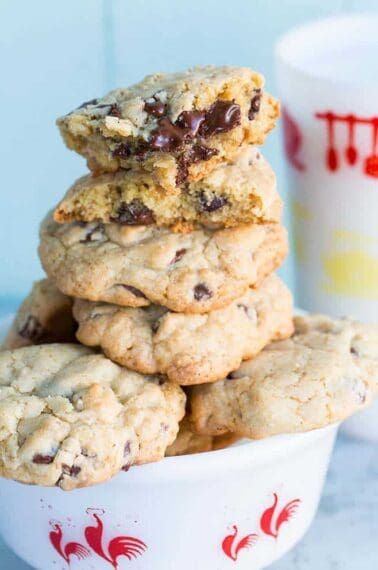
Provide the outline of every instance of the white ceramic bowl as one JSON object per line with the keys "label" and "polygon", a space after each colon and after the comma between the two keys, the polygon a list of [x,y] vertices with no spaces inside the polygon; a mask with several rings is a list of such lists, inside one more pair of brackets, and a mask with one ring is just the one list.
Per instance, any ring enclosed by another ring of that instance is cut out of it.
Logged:
{"label": "white ceramic bowl", "polygon": [[5,541],[15,553],[36,569],[45,570],[65,568],[90,569],[133,568],[141,570],[190,570],[194,568],[217,570],[230,569],[234,560],[238,569],[252,570],[266,567],[284,554],[299,541],[311,523],[317,508],[336,433],[337,425],[302,434],[282,435],[255,442],[244,442],[224,450],[188,456],[167,458],[160,462],[133,468],[102,485],[66,492],[59,489],[24,485],[0,478],[0,531]]}
{"label": "white ceramic bowl", "polygon": [[195,455],[167,458],[160,462],[132,468],[128,473],[121,473],[109,482],[97,486],[66,492],[59,489],[24,485],[0,477],[0,531],[5,541],[14,552],[36,569],[45,570],[68,568],[105,570],[110,568],[149,570],[190,570],[197,569],[226,570],[233,567],[250,570],[261,569],[278,559],[299,541],[311,523],[317,509],[338,425],[302,434],[282,435],[259,441],[244,440],[227,449]]}

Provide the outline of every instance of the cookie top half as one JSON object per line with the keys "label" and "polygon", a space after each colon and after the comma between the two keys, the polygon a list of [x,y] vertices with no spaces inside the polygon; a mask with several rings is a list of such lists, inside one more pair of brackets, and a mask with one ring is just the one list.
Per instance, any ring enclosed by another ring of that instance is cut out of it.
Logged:
{"label": "cookie top half", "polygon": [[170,190],[183,182],[202,178],[220,162],[230,159],[242,143],[263,144],[267,132],[273,128],[279,109],[277,101],[263,91],[264,81],[262,76],[248,68],[207,66],[194,68],[184,72],[169,74],[160,73],[148,76],[142,81],[130,87],[116,89],[105,96],[84,103],[77,109],[57,121],[64,140],[68,147],[83,155],[87,160],[89,168],[97,173],[114,171],[120,168],[134,168],[138,165],[151,172],[163,187]]}

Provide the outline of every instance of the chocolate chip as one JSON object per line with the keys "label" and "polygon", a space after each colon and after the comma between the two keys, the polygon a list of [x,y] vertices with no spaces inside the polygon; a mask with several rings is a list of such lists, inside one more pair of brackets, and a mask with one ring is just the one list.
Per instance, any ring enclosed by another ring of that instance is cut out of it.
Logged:
{"label": "chocolate chip", "polygon": [[226,378],[226,380],[233,380],[238,379],[236,378],[238,377],[234,376],[234,372],[232,372],[228,374]]}
{"label": "chocolate chip", "polygon": [[109,116],[117,117],[118,118],[122,118],[122,113],[120,108],[118,104],[116,103],[111,105],[110,104],[110,108],[107,114]]}
{"label": "chocolate chip", "polygon": [[160,101],[154,100],[152,101],[146,101],[144,106],[144,110],[149,114],[154,116],[155,117],[162,117],[166,112],[166,105]]}
{"label": "chocolate chip", "polygon": [[218,154],[219,154],[219,150],[200,145],[193,145],[192,149],[190,149],[188,159],[191,163],[195,163],[199,161],[206,161]]}
{"label": "chocolate chip", "polygon": [[137,288],[130,285],[121,284],[123,285],[120,285],[129,291],[135,296],[139,298],[146,298],[146,297],[143,292],[138,289]]}
{"label": "chocolate chip", "polygon": [[184,183],[184,182],[188,176],[189,173],[188,168],[188,164],[184,156],[178,157],[177,164],[176,185],[179,186]]}
{"label": "chocolate chip", "polygon": [[166,117],[159,119],[158,127],[151,132],[151,134],[148,145],[151,150],[169,152],[177,150],[183,147],[183,146],[190,136],[190,130],[177,126],[171,122],[171,120]]}
{"label": "chocolate chip", "polygon": [[[130,455],[131,448],[130,443],[128,440],[125,444],[123,454],[124,458],[128,458]],[[122,466],[121,470],[127,472],[129,469],[131,465],[131,463],[127,463]]]}
{"label": "chocolate chip", "polygon": [[174,257],[173,258],[170,263],[170,265],[174,264],[181,260],[187,251],[186,247],[181,249],[177,250]]}
{"label": "chocolate chip", "polygon": [[74,465],[70,466],[66,464],[62,464],[62,470],[64,474],[75,477],[81,472],[81,467],[77,466]]}
{"label": "chocolate chip", "polygon": [[54,460],[54,456],[39,454],[35,454],[32,459],[33,463],[38,464],[51,464]]}
{"label": "chocolate chip", "polygon": [[213,293],[209,290],[205,284],[201,283],[198,283],[194,288],[194,299],[198,301],[210,299],[213,295]]}
{"label": "chocolate chip", "polygon": [[96,105],[98,103],[98,99],[96,98],[85,102],[80,105],[77,109],[83,109],[89,106],[90,105]]}
{"label": "chocolate chip", "polygon": [[190,133],[192,137],[196,136],[202,123],[205,121],[206,115],[206,111],[183,111],[176,120],[175,124],[182,129],[187,129]]}
{"label": "chocolate chip", "polygon": [[250,108],[248,114],[248,119],[250,120],[254,120],[256,116],[260,109],[261,100],[262,96],[262,90],[260,89],[255,89],[254,92],[255,93],[251,100]]}
{"label": "chocolate chip", "polygon": [[131,151],[130,146],[125,143],[121,143],[112,153],[114,157],[123,158],[127,158],[131,155]]}
{"label": "chocolate chip", "polygon": [[33,315],[29,315],[26,321],[22,327],[18,331],[19,336],[30,341],[35,342],[39,340],[43,336],[44,332],[43,327],[37,318]]}
{"label": "chocolate chip", "polygon": [[146,225],[153,224],[155,221],[154,216],[151,210],[147,207],[138,199],[133,199],[130,203],[122,202],[118,209],[117,216],[111,217],[111,221],[118,223],[122,225]]}
{"label": "chocolate chip", "polygon": [[354,355],[359,356],[359,353],[357,349],[353,346],[351,346],[350,351],[350,353]]}
{"label": "chocolate chip", "polygon": [[199,129],[199,135],[205,138],[228,131],[241,124],[241,115],[240,106],[233,101],[218,100],[212,105],[206,113],[205,121],[202,123]]}
{"label": "chocolate chip", "polygon": [[223,207],[228,203],[226,197],[218,196],[210,197],[202,190],[198,195],[198,210],[204,212],[212,212],[217,210]]}
{"label": "chocolate chip", "polygon": [[242,303],[240,303],[236,306],[241,309],[242,309],[248,318],[250,320],[256,322],[257,317],[256,312],[255,310]]}

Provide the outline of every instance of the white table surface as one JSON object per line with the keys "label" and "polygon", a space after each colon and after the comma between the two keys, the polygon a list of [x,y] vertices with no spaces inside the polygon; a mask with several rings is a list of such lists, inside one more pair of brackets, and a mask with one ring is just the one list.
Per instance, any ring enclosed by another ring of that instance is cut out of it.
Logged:
{"label": "white table surface", "polygon": [[[339,436],[329,471],[323,495],[317,516],[310,530],[300,544],[285,557],[272,566],[270,570],[378,570],[378,444],[366,443]],[[32,568],[15,556],[0,539],[0,570],[26,570]],[[3,319],[1,325],[5,324]]]}

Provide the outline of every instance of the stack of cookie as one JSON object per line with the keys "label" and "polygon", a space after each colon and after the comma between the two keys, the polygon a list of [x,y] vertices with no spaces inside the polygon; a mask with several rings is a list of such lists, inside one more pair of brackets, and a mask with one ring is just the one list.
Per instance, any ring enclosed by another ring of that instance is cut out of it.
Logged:
{"label": "stack of cookie", "polygon": [[[30,386],[38,411],[48,407],[40,422],[49,423],[49,436],[40,441],[35,432],[43,431],[36,418],[22,430],[30,435],[30,448],[24,460],[29,469],[17,469],[10,459],[0,468],[3,475],[26,481],[57,484],[66,489],[105,480],[123,468],[171,455],[222,448],[240,437],[264,437],[278,433],[313,429],[341,419],[368,403],[374,371],[376,330],[359,328],[352,323],[312,319],[298,320],[296,334],[288,341],[293,332],[292,299],[289,290],[274,273],[287,253],[287,235],[280,221],[282,208],[274,173],[255,145],[263,144],[279,113],[278,103],[264,91],[262,77],[246,68],[204,67],[177,74],[151,76],[131,88],[115,90],[103,98],[90,101],[57,121],[66,145],[86,157],[91,173],[78,180],[41,226],[40,259],[49,279],[38,283],[20,309],[5,344],[7,349],[42,343],[72,342],[76,339],[85,346],[61,344],[17,349],[20,366],[32,366],[38,387]],[[6,386],[18,383],[13,351],[0,356],[0,367],[11,367]],[[332,334],[340,338],[340,346],[331,346]],[[58,423],[63,420],[71,423],[69,432]],[[331,376],[327,371],[331,364],[335,367]],[[107,438],[114,446],[104,445]]]}

